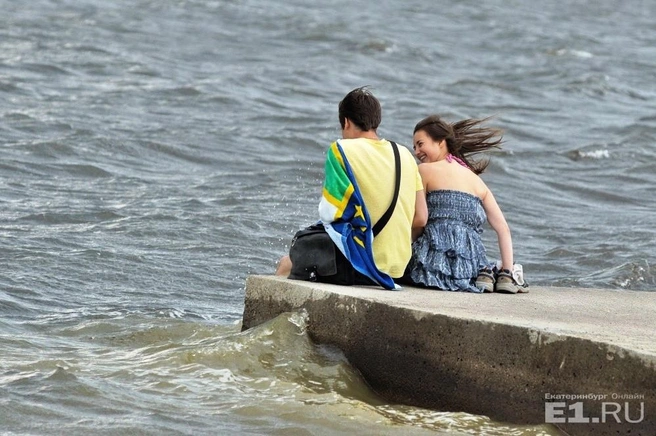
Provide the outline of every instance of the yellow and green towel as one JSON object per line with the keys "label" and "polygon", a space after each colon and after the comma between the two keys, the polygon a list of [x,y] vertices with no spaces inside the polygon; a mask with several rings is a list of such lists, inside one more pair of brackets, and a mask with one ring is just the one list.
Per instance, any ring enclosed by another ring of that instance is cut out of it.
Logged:
{"label": "yellow and green towel", "polygon": [[373,280],[386,289],[400,289],[389,275],[381,271],[376,267],[373,254],[373,232],[370,218],[349,163],[340,144],[337,140],[332,144],[327,153],[325,168],[325,179],[322,196],[319,207],[320,218],[332,240],[357,271]]}

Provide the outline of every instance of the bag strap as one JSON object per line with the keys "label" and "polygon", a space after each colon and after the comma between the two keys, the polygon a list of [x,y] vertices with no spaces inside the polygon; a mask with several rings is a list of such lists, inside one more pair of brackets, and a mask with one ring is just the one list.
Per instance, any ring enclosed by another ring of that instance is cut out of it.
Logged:
{"label": "bag strap", "polygon": [[381,232],[387,223],[392,215],[397,201],[400,188],[401,165],[399,152],[397,144],[393,141],[389,141],[393,149],[395,160],[395,175],[396,173],[395,189],[392,201],[390,205],[386,211],[383,215],[373,227],[373,233],[374,237]]}

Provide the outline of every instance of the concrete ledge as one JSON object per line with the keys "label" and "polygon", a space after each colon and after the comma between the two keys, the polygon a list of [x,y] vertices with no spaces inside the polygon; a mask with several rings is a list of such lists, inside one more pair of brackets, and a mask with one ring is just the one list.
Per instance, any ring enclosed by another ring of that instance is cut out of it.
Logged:
{"label": "concrete ledge", "polygon": [[[406,287],[398,292],[369,287],[346,287],[290,280],[273,276],[248,276],[242,329],[255,326],[286,312],[305,309],[309,314],[308,331],[314,342],[338,345],[377,393],[391,401],[447,411],[461,411],[488,416],[499,421],[520,424],[544,424],[546,400],[569,403],[555,408],[570,420],[557,426],[571,435],[655,435],[656,431],[656,293],[574,288],[532,287],[530,294],[518,295],[454,293]],[[559,399],[553,395],[589,395],[599,398]],[[591,424],[571,423],[576,415],[593,420]],[[622,409],[615,415],[616,406],[602,402],[618,404]]]}

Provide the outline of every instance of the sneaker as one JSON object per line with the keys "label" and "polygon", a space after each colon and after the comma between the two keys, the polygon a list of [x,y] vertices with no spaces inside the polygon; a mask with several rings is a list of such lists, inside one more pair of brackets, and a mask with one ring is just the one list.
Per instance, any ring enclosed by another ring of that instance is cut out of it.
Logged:
{"label": "sneaker", "polygon": [[[513,263],[512,276],[516,284],[523,288],[528,287],[528,283],[526,283],[524,279],[523,266],[518,263]],[[501,260],[498,260],[493,268],[493,271],[495,274],[502,269],[502,264]]]}
{"label": "sneaker", "polygon": [[476,287],[482,290],[483,292],[490,293],[494,291],[495,281],[494,273],[490,268],[485,268],[480,270],[475,283]]}
{"label": "sneaker", "polygon": [[527,284],[519,285],[514,277],[513,273],[507,269],[502,269],[498,271],[495,289],[496,292],[516,294],[517,293],[527,293]]}

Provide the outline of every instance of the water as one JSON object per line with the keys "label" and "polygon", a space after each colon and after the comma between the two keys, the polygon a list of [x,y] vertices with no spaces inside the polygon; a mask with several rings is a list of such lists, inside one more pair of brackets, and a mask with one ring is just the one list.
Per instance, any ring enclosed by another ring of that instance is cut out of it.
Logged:
{"label": "water", "polygon": [[[246,275],[272,272],[295,230],[315,219],[326,146],[339,135],[336,104],[351,88],[369,84],[384,105],[380,135],[409,145],[413,124],[434,111],[450,119],[495,115],[494,124],[506,130],[504,150],[494,154],[484,179],[493,190],[512,229],[516,255],[531,285],[604,287],[649,292],[656,288],[653,269],[656,154],[656,6],[652,1],[596,2],[594,10],[562,0],[548,0],[537,5],[521,2],[338,1],[333,3],[243,1],[0,0],[0,270],[0,433],[5,434],[446,434],[557,434],[547,426],[509,426],[483,417],[389,404],[377,397],[338,351],[310,343],[301,314],[287,314],[251,331],[239,332]],[[497,255],[493,231],[484,235],[491,257]]]}

